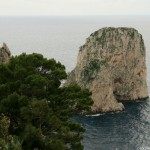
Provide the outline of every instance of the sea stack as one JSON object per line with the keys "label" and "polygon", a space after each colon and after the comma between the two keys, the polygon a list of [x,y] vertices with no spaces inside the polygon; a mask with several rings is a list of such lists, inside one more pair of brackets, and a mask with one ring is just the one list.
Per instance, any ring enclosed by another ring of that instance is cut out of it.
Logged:
{"label": "sea stack", "polygon": [[3,45],[0,49],[0,63],[7,63],[9,60],[11,56],[11,53],[6,43],[3,43]]}
{"label": "sea stack", "polygon": [[126,28],[122,27],[118,28],[106,27],[108,28],[103,28],[91,34],[86,40],[84,45],[80,47],[76,66],[74,70],[69,74],[66,83],[68,85],[74,82],[78,83],[81,87],[89,89],[92,93],[92,97],[94,101],[94,105],[92,107],[93,112],[101,112],[120,111],[124,110],[124,106],[121,101],[134,101],[139,99],[143,99],[148,97],[148,92],[146,80],[146,62],[145,58],[146,56],[146,52],[144,42],[142,36],[136,29],[132,28]]}

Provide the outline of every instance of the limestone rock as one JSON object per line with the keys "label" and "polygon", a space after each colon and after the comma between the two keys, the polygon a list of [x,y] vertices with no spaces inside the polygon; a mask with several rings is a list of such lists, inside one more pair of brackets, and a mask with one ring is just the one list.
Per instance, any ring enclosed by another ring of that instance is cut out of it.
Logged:
{"label": "limestone rock", "polygon": [[3,43],[2,49],[1,47],[0,50],[0,63],[7,63],[9,60],[11,56],[11,53],[7,45],[5,44],[7,43]]}
{"label": "limestone rock", "polygon": [[124,109],[123,103],[117,101],[132,100],[132,101],[144,98],[148,97],[148,93],[146,79],[146,65],[145,60],[146,52],[143,39],[142,40],[142,35],[138,33],[138,31],[132,28],[114,28],[110,27],[108,28],[103,28],[91,34],[89,38],[87,38],[85,44],[82,46],[80,48],[77,60],[77,64],[75,68],[68,76],[67,80],[66,85],[70,84],[73,82],[77,82],[81,87],[86,88],[92,91],[92,97],[94,101],[94,105],[92,106],[93,112],[99,112],[120,111]]}

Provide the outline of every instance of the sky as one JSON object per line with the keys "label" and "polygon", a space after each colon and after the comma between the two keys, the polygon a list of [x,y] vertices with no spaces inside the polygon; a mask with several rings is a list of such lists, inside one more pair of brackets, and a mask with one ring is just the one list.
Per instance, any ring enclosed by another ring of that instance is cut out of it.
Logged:
{"label": "sky", "polygon": [[150,0],[0,0],[0,16],[80,16],[99,15],[150,15]]}

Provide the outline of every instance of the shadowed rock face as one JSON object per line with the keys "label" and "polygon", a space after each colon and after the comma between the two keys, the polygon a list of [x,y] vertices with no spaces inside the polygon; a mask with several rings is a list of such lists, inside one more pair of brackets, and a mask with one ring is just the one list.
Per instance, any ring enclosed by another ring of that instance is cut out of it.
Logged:
{"label": "shadowed rock face", "polygon": [[7,63],[9,60],[11,56],[10,50],[9,49],[7,45],[5,44],[7,43],[3,43],[2,49],[1,47],[0,50],[0,63]]}
{"label": "shadowed rock face", "polygon": [[69,75],[66,83],[67,85],[73,82],[77,82],[81,87],[87,88],[92,91],[92,97],[94,101],[94,105],[92,107],[93,111],[97,112],[120,111],[124,109],[124,105],[116,100],[135,100],[144,98],[148,97],[148,93],[146,79],[145,48],[143,40],[141,34],[138,33],[138,31],[132,28],[103,28],[91,34],[89,38],[86,39],[86,43],[82,46],[80,48],[77,60],[77,64],[75,68]]}

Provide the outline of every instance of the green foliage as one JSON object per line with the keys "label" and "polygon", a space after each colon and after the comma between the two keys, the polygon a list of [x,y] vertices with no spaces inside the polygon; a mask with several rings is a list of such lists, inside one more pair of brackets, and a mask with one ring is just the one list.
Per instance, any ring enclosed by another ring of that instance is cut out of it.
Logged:
{"label": "green foliage", "polygon": [[7,143],[5,145],[4,149],[7,150],[22,150],[21,142],[15,137],[11,137],[13,138]]}
{"label": "green foliage", "polygon": [[92,59],[89,63],[84,69],[83,74],[85,80],[88,81],[93,80],[96,76],[98,71],[102,69],[103,67],[107,67],[108,65],[105,60],[97,59]]}
{"label": "green foliage", "polygon": [[1,115],[0,118],[0,137],[3,138],[7,137],[8,133],[8,131],[10,123],[9,118],[3,115]]}
{"label": "green foliage", "polygon": [[134,39],[135,35],[135,29],[134,31],[131,27],[131,29],[127,29],[127,33],[129,36],[130,37],[132,38],[130,39]]}
{"label": "green foliage", "polygon": [[107,32],[103,31],[101,37],[97,37],[96,40],[97,41],[102,45],[102,47],[103,49],[106,44],[106,33]]}
{"label": "green foliage", "polygon": [[109,48],[111,50],[108,50],[112,53],[114,53],[116,49],[116,46],[114,45],[110,45]]}
{"label": "green foliage", "polygon": [[83,149],[81,142],[82,138],[82,134],[84,131],[83,127],[76,123],[70,120],[71,116],[77,113],[84,113],[90,111],[90,107],[93,102],[90,97],[91,93],[85,89],[81,89],[78,85],[74,84],[67,87],[60,88],[61,80],[65,80],[67,76],[65,71],[65,67],[59,62],[57,62],[53,59],[45,59],[42,55],[38,54],[33,54],[27,55],[24,53],[19,56],[13,57],[9,60],[11,61],[7,64],[0,64],[0,114],[4,114],[5,117],[1,120],[0,129],[0,146],[6,149],[19,150],[23,149],[28,150],[38,149],[45,150],[78,150]]}
{"label": "green foliage", "polygon": [[141,54],[144,55],[145,55],[145,50],[144,41],[142,37],[142,34],[141,36],[140,49]]}
{"label": "green foliage", "polygon": [[0,117],[0,149],[9,150],[20,150],[22,149],[20,141],[17,139],[18,138],[11,135],[9,135],[10,119],[6,116],[3,115],[3,113]]}

